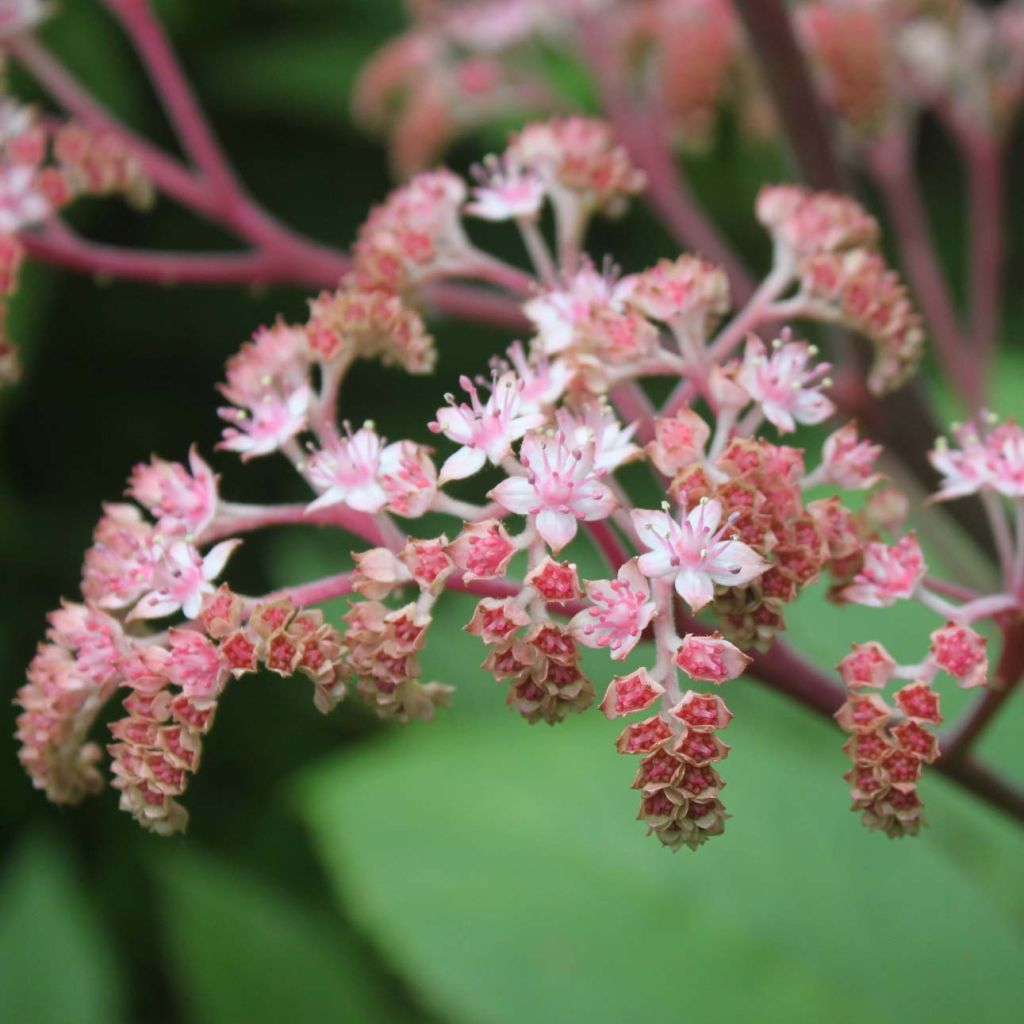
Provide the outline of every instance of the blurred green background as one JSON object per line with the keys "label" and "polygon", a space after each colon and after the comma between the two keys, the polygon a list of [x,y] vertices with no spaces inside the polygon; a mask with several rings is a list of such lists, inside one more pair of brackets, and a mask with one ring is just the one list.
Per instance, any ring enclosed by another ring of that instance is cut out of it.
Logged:
{"label": "blurred green background", "polygon": [[[477,669],[483,650],[458,628],[468,616],[465,600],[446,598],[425,659],[427,676],[458,685],[455,706],[430,725],[384,729],[353,702],[323,719],[302,681],[250,678],[229,690],[187,801],[193,819],[187,838],[166,840],[141,833],[108,792],[78,808],[55,809],[29,787],[15,760],[12,708],[0,733],[0,1023],[5,1024],[117,1024],[123,1022],[439,1021],[461,1024],[676,1019],[814,1022],[1020,1020],[1024,916],[1024,833],[937,779],[923,783],[931,825],[918,840],[893,843],[864,831],[848,811],[840,733],[745,680],[731,685],[726,833],[695,854],[669,855],[634,822],[633,765],[611,749],[616,728],[593,713],[553,729],[527,726],[503,706],[503,692]],[[30,265],[13,310],[12,329],[24,348],[25,380],[0,396],[0,650],[4,695],[13,696],[52,606],[76,592],[80,561],[102,501],[118,497],[130,466],[151,453],[180,459],[194,440],[209,457],[218,434],[213,388],[226,358],[259,322],[304,315],[300,291],[171,290],[97,282]],[[398,0],[179,0],[158,5],[226,145],[252,189],[277,214],[314,237],[343,247],[388,184],[384,151],[350,125],[346,98],[364,57],[404,23]],[[418,436],[439,395],[510,340],[493,330],[437,322],[442,358],[436,379],[414,379],[360,364],[345,394],[344,413],[355,422],[372,415],[391,437]],[[95,2],[69,0],[44,37],[130,123],[169,143],[165,126],[132,56]],[[727,123],[715,156],[693,162],[695,185],[751,261],[763,267],[766,245],[751,223],[750,205],[759,182],[787,173],[777,154],[741,143]],[[791,614],[793,638],[824,664],[833,664],[852,639],[882,638],[898,656],[916,661],[932,623],[915,611],[834,610],[810,594]],[[231,575],[239,589],[254,592],[342,569],[349,559],[346,539],[284,529],[247,543]],[[142,218],[110,202],[75,210],[78,227],[95,238],[150,247],[218,245],[226,239],[166,202]],[[959,270],[957,168],[937,137],[925,133],[927,180],[948,265]],[[620,225],[598,227],[592,248],[634,268],[675,250],[658,225],[640,209]],[[243,474],[229,457],[213,457],[229,497],[281,501],[296,489],[283,464],[258,460]],[[1024,776],[1020,701],[985,739],[985,754]],[[1002,412],[1019,411],[1020,364],[1010,355],[1000,382]],[[450,162],[463,168],[483,150],[461,143]],[[607,661],[590,662],[598,689],[610,675]],[[1021,280],[1021,251],[1013,245],[1009,280]]]}

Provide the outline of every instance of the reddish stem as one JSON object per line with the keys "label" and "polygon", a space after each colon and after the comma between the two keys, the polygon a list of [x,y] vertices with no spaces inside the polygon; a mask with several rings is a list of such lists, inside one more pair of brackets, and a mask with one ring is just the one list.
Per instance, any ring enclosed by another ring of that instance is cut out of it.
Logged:
{"label": "reddish stem", "polygon": [[968,177],[970,248],[969,288],[971,312],[971,348],[976,360],[975,367],[982,372],[998,337],[1001,304],[1004,249],[1003,216],[1005,201],[1005,182],[1002,147],[986,134],[981,139],[965,141]]}
{"label": "reddish stem", "polygon": [[616,532],[610,520],[585,523],[586,528],[592,539],[608,563],[613,573],[617,573],[618,569],[630,559],[630,554]]}
{"label": "reddish stem", "polygon": [[258,603],[290,600],[299,608],[323,602],[352,593],[354,588],[354,574],[350,571],[307,583],[270,592],[257,598],[250,599],[246,602],[249,610]]}
{"label": "reddish stem", "polygon": [[159,190],[210,219],[219,220],[218,199],[186,167],[121,124],[79,84],[58,60],[32,36],[26,34],[5,39],[5,49],[29,72],[67,112],[90,130],[114,136],[139,159],[149,177]]}
{"label": "reddish stem", "polygon": [[783,0],[735,0],[735,5],[749,35],[775,100],[775,107],[804,178],[815,189],[843,189],[844,180],[833,141],[833,130],[813,84],[806,61],[793,29],[790,12]]}
{"label": "reddish stem", "polygon": [[339,506],[308,512],[305,504],[259,505],[240,505],[227,502],[221,504],[213,521],[202,533],[198,543],[205,545],[243,533],[248,533],[278,525],[308,525],[342,529],[371,544],[382,545],[384,541],[380,528],[372,516]]}
{"label": "reddish stem", "polygon": [[159,21],[154,15],[147,0],[102,0],[121,25],[147,70],[160,100],[184,148],[222,200],[230,202],[243,192],[242,187],[208,123]]}
{"label": "reddish stem", "polygon": [[[80,272],[128,280],[166,285],[183,284],[245,284],[296,283],[298,274],[307,272],[286,264],[272,253],[263,251],[228,253],[198,253],[138,250],[116,247],[81,239],[73,235],[42,232],[29,232],[19,236],[27,253],[32,258]],[[310,273],[302,283],[315,287],[325,284],[321,274]]]}
{"label": "reddish stem", "polygon": [[948,379],[958,389],[972,411],[977,409],[982,400],[983,381],[978,361],[967,357],[956,312],[936,257],[927,214],[914,177],[910,141],[905,128],[900,127],[873,145],[868,151],[868,165],[881,190],[898,239],[903,262]]}

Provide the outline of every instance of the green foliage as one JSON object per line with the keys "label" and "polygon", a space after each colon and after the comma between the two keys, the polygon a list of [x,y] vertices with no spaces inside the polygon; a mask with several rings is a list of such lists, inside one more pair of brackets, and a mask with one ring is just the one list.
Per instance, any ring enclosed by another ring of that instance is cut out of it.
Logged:
{"label": "green foliage", "polygon": [[159,860],[157,871],[161,915],[178,988],[188,1008],[190,1020],[203,1024],[244,1021],[248,1024],[279,1024],[288,1020],[334,1022],[384,1020],[399,1022],[408,1018],[375,983],[375,975],[356,939],[321,910],[304,904],[236,866],[210,859],[194,850]]}
{"label": "green foliage", "polygon": [[[506,717],[457,717],[322,765],[301,789],[301,803],[341,899],[428,1004],[448,1019],[467,1022],[618,1021],[644,1015],[720,1020],[960,1022],[966,1014],[993,1023],[1017,1018],[1010,1001],[1024,944],[1005,914],[950,862],[933,838],[898,845],[863,831],[846,809],[838,736],[745,682],[734,684],[734,752],[726,763],[726,804],[735,815],[724,836],[696,854],[669,855],[631,821],[636,795],[627,788],[633,766],[610,748],[615,728],[593,718],[568,722],[556,732]],[[1024,853],[1010,826],[989,819],[974,841],[1001,843],[1003,857]],[[939,817],[953,800],[932,784],[926,793]]]}
{"label": "green foliage", "polygon": [[12,1024],[112,1024],[121,1018],[121,993],[111,946],[92,905],[92,898],[81,887],[67,855],[48,833],[27,834],[6,863],[0,888],[0,1020]]}

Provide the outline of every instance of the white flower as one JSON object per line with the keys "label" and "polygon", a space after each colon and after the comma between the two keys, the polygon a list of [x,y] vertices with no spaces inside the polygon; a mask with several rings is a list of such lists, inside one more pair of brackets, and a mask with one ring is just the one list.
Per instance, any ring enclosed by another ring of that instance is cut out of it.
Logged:
{"label": "white flower", "polygon": [[698,613],[714,597],[714,586],[735,587],[745,585],[766,571],[770,564],[743,542],[724,538],[730,528],[729,524],[721,525],[722,504],[716,499],[702,501],[688,514],[677,521],[665,511],[634,510],[631,515],[641,542],[650,550],[638,559],[638,570],[651,579],[672,577],[676,592]]}
{"label": "white flower", "polygon": [[609,488],[600,479],[602,474],[594,466],[594,447],[592,443],[572,449],[563,434],[551,439],[532,433],[525,438],[521,447],[520,458],[529,471],[528,477],[509,477],[488,494],[511,512],[531,516],[540,535],[553,550],[558,551],[576,536],[579,520],[590,521],[605,519],[615,509],[617,502]]}

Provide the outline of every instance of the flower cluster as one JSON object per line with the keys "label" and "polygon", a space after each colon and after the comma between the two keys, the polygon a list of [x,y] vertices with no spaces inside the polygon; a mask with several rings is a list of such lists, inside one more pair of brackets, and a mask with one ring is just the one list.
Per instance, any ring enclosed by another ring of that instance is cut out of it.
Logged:
{"label": "flower cluster", "polygon": [[[483,666],[506,689],[507,703],[529,722],[557,723],[592,706],[596,691],[581,662],[585,647],[604,652],[617,665],[651,639],[646,667],[614,676],[599,705],[608,717],[647,712],[620,735],[617,749],[640,756],[641,818],[665,846],[695,848],[725,828],[718,764],[729,750],[718,735],[732,716],[719,696],[679,682],[722,684],[747,670],[750,650],[771,648],[785,627],[784,609],[812,582],[827,574],[835,600],[879,606],[918,598],[959,626],[936,633],[930,662],[914,668],[915,685],[927,687],[937,665],[973,685],[983,680],[967,623],[1014,607],[1018,599],[999,593],[952,605],[936,590],[913,532],[902,532],[895,493],[877,490],[880,448],[847,422],[818,442],[801,432],[836,414],[829,363],[779,322],[793,316],[831,320],[838,314],[808,297],[814,260],[876,252],[878,225],[852,200],[781,185],[763,192],[757,210],[775,240],[775,264],[758,294],[729,320],[729,292],[722,269],[686,252],[631,274],[594,266],[582,245],[592,217],[620,214],[644,181],[605,124],[579,117],[526,126],[479,168],[475,187],[447,169],[417,175],[371,213],[355,244],[350,272],[338,290],[315,297],[305,321],[264,326],[226,362],[221,449],[248,460],[280,453],[310,491],[296,504],[243,505],[222,498],[218,478],[194,450],[186,465],[154,459],[132,471],[127,502],[107,505],[84,563],[81,604],[57,612],[20,695],[22,758],[34,781],[56,799],[75,800],[97,788],[99,751],[87,736],[102,706],[123,689],[126,716],[112,725],[111,768],[123,807],[148,829],[169,833],[185,826],[181,800],[226,683],[259,669],[310,678],[319,710],[331,711],[351,689],[383,720],[429,719],[452,698],[452,687],[423,678],[421,656],[445,590],[458,588],[478,598],[466,628],[487,648]],[[421,439],[388,440],[374,423],[338,422],[345,376],[356,358],[370,358],[418,374],[433,368],[434,346],[418,310],[426,285],[467,277],[503,290],[532,332],[438,404]],[[336,528],[357,539],[352,567],[269,594],[245,598],[218,581],[243,535],[282,522]],[[968,475],[986,488],[1022,448],[1013,428],[999,426],[981,438],[963,434],[964,456],[944,450],[949,497]],[[532,266],[524,270],[477,248],[466,222],[471,217],[510,223]],[[623,468],[645,462],[660,486],[656,499],[635,503]],[[892,831],[895,803],[907,824],[907,792],[893,780],[872,813]],[[604,556],[608,571],[580,574],[572,554],[587,540]],[[655,411],[641,381],[666,376],[677,388],[664,407]],[[866,318],[885,364],[899,345],[875,317]],[[347,595],[350,607],[336,627],[314,606]],[[907,364],[878,372],[880,386],[896,386],[915,355],[901,350]],[[924,717],[915,692],[896,699],[919,728]],[[462,497],[485,471],[492,485],[474,501]],[[869,492],[860,513],[844,505],[844,491]],[[717,632],[696,621],[700,613],[714,613]],[[877,740],[898,744],[896,723]]]}
{"label": "flower cluster", "polygon": [[[55,123],[8,95],[2,81],[3,65],[0,53],[0,384],[16,379],[19,372],[16,352],[4,329],[7,305],[16,290],[24,249],[20,233],[47,223],[77,196],[122,194],[137,205],[148,205],[153,191],[137,157],[111,135],[97,134],[72,121]],[[0,4],[0,39],[35,23],[46,10],[41,3]]]}
{"label": "flower cluster", "polygon": [[848,198],[786,185],[763,188],[758,200],[758,218],[771,232],[779,261],[793,269],[800,286],[792,303],[797,310],[803,303],[822,320],[834,319],[869,338],[875,349],[875,361],[867,380],[868,388],[878,396],[901,386],[912,375],[921,357],[925,338],[923,327],[897,274],[889,269],[878,250],[878,223],[857,204]]}
{"label": "flower cluster", "polygon": [[[925,764],[932,764],[940,755],[940,742],[932,727],[941,725],[940,697],[931,684],[940,670],[954,677],[961,686],[972,687],[985,684],[988,668],[984,638],[968,626],[951,622],[932,633],[929,652],[923,663],[899,666],[882,645],[876,642],[855,645],[838,667],[849,697],[835,715],[838,722],[851,736],[844,748],[854,765],[844,776],[850,784],[854,810],[860,811],[865,825],[894,837],[917,834],[921,823],[922,802],[916,790]],[[886,701],[880,692],[893,680],[909,680],[893,694],[894,705]]]}
{"label": "flower cluster", "polygon": [[662,844],[676,851],[684,845],[693,850],[724,830],[727,816],[719,796],[725,784],[714,765],[726,757],[729,749],[716,734],[728,725],[732,715],[719,695],[692,690],[680,692],[677,670],[691,679],[719,685],[742,674],[750,659],[722,637],[688,634],[681,639],[674,635],[673,627],[662,627],[675,653],[650,672],[645,669],[612,680],[601,706],[608,718],[643,712],[658,704],[658,714],[628,725],[615,744],[621,753],[643,755],[632,787],[641,791],[639,817]]}

